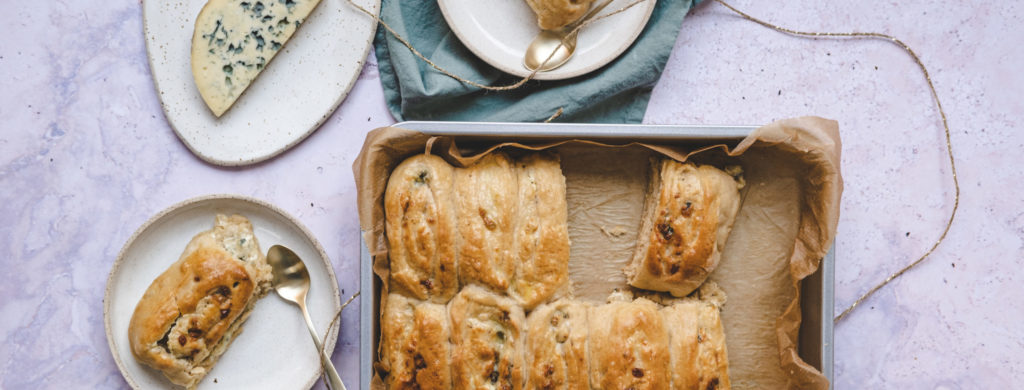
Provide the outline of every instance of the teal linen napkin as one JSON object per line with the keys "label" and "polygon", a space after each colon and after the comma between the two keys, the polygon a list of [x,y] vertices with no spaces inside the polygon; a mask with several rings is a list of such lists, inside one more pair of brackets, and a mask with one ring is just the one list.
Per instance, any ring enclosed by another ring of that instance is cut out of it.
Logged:
{"label": "teal linen napkin", "polygon": [[[437,71],[411,53],[404,45],[382,27],[378,27],[374,45],[386,102],[396,120],[504,121],[511,122],[533,122],[546,120],[560,108],[565,111],[557,120],[562,122],[611,123],[641,123],[653,88],[662,72],[675,42],[682,20],[692,6],[701,0],[658,0],[649,22],[637,40],[619,57],[604,67],[582,76],[560,81],[542,81],[532,80],[520,88],[508,91],[487,91],[464,84]],[[425,56],[454,74],[487,85],[505,85],[515,83],[520,77],[507,74],[483,62],[464,46],[450,29],[435,0],[382,0],[380,17]]]}

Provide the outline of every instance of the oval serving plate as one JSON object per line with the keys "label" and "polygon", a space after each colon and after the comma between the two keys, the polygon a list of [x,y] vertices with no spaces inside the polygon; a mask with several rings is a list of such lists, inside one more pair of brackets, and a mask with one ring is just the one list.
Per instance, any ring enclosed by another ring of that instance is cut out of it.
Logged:
{"label": "oval serving plate", "polygon": [[[448,24],[457,37],[477,56],[492,66],[504,72],[525,78],[531,72],[522,64],[527,46],[540,31],[533,12],[524,0],[437,0]],[[607,64],[623,53],[635,40],[643,30],[655,6],[656,0],[646,0],[619,14],[591,23],[580,31],[575,54],[567,63],[551,71],[537,73],[534,78],[540,80],[561,80],[586,74]],[[615,0],[598,15],[605,15],[629,5],[634,0]]]}
{"label": "oval serving plate", "polygon": [[[342,0],[323,0],[280,52],[231,108],[219,118],[212,114],[200,96],[191,72],[190,53],[195,20],[206,0],[165,1],[145,0],[142,5],[146,46],[151,72],[165,116],[180,139],[195,155],[212,164],[230,166],[246,165],[269,159],[299,143],[319,127],[341,103],[360,73],[372,42],[377,22]],[[375,14],[380,10],[380,0],[352,0]]]}
{"label": "oval serving plate", "polygon": [[[174,205],[152,217],[136,231],[121,250],[108,278],[104,301],[104,320],[109,347],[120,370],[129,385],[136,389],[179,389],[157,371],[137,362],[132,355],[128,340],[128,325],[137,303],[153,280],[178,259],[193,236],[213,227],[215,215],[237,213],[249,218],[262,251],[277,243],[293,249],[303,260],[311,275],[311,288],[307,299],[313,322],[322,336],[326,330],[325,344],[328,351],[333,351],[339,332],[339,325],[326,329],[340,308],[340,296],[333,268],[323,248],[304,226],[283,211],[267,203],[255,199],[232,195],[212,195],[191,199]],[[317,353],[298,308],[271,292],[256,303],[241,332],[211,371],[199,384],[198,389],[222,389],[233,388],[256,389],[310,389],[322,372]]]}

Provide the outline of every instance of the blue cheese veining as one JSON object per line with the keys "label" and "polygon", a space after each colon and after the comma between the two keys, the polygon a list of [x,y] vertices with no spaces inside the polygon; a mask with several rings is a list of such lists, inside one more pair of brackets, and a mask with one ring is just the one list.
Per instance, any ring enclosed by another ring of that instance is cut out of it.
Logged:
{"label": "blue cheese veining", "polygon": [[286,43],[321,0],[210,0],[204,7],[197,18],[192,41],[191,62],[193,76],[199,91],[210,110],[218,117],[228,110]]}

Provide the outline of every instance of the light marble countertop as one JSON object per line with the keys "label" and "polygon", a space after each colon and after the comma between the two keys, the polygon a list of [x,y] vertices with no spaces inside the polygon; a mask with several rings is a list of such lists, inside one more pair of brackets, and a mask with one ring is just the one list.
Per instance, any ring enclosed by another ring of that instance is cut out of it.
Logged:
{"label": "light marble countertop", "polygon": [[[367,131],[393,122],[384,105],[373,55],[346,101],[315,134],[290,151],[266,163],[241,169],[211,166],[192,156],[165,122],[150,75],[142,34],[140,4],[135,1],[9,1],[0,19],[0,183],[0,303],[0,389],[126,388],[107,347],[101,302],[108,272],[124,241],[151,215],[186,198],[213,193],[238,193],[270,201],[300,219],[318,237],[331,258],[346,296],[357,289],[359,239],[351,165]],[[803,30],[876,31],[897,36],[913,48],[928,67],[948,115],[962,190],[959,214],[945,241],[927,262],[886,287],[835,328],[836,388],[1011,388],[1024,379],[1024,177],[1021,155],[1024,148],[1024,75],[1024,7],[1019,2],[988,0],[969,2],[917,0],[866,3],[809,1],[765,2],[735,0],[738,8],[782,25]],[[953,205],[953,190],[940,119],[914,62],[894,44],[875,40],[810,40],[783,35],[738,18],[718,3],[704,2],[687,19],[643,122],[654,124],[762,124],[780,118],[812,114],[840,121],[845,185],[836,250],[836,309],[837,313],[878,281],[924,253],[938,237]],[[341,338],[332,358],[348,383],[358,383],[358,308],[344,312]]]}

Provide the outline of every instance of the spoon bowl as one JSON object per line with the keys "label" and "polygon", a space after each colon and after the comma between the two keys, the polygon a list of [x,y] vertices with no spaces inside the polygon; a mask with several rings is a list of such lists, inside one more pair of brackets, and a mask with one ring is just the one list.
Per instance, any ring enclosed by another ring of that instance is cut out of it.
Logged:
{"label": "spoon bowl", "polygon": [[273,278],[272,282],[275,292],[284,299],[297,304],[304,302],[310,286],[310,277],[307,269],[302,261],[294,252],[287,248],[279,245],[275,245],[270,248],[267,257],[267,261],[271,265],[273,273]]}
{"label": "spoon bowl", "polygon": [[288,248],[280,245],[274,245],[268,251],[266,258],[272,269],[272,282],[275,292],[282,298],[299,306],[311,336],[318,352],[319,357],[325,373],[325,385],[334,390],[342,390],[346,389],[329,358],[323,350],[322,344],[313,324],[306,305],[306,299],[310,286],[310,277],[307,269],[301,258]]}
{"label": "spoon bowl", "polygon": [[565,27],[554,30],[541,30],[528,47],[524,59],[524,66],[530,70],[537,70],[541,72],[553,70],[565,64],[574,54],[576,47],[576,33],[570,37],[571,30],[567,31]]}

